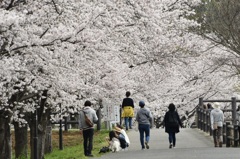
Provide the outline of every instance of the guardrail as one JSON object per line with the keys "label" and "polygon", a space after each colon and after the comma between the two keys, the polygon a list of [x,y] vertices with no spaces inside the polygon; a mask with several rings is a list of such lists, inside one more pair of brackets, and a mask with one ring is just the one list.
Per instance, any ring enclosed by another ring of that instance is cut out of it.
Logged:
{"label": "guardrail", "polygon": [[[223,124],[223,144],[226,144],[226,147],[238,147],[239,145],[239,138],[238,129],[238,125],[232,123],[236,120],[232,118],[232,119],[229,118],[228,120],[227,118]],[[210,111],[202,108],[200,107],[198,107],[197,110],[197,123],[198,129],[199,129],[207,133],[211,136],[213,135],[212,132],[211,128],[210,115]],[[234,114],[234,110],[230,109],[224,109],[223,112],[233,112]],[[234,116],[233,114],[232,116]]]}

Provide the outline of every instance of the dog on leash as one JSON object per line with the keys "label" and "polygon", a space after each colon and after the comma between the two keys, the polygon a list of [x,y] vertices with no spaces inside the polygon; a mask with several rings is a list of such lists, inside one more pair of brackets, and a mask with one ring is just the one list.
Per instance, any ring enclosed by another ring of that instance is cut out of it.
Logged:
{"label": "dog on leash", "polygon": [[121,150],[120,143],[119,139],[118,139],[114,137],[115,138],[111,138],[113,139],[109,142],[109,147],[112,152],[117,152]]}

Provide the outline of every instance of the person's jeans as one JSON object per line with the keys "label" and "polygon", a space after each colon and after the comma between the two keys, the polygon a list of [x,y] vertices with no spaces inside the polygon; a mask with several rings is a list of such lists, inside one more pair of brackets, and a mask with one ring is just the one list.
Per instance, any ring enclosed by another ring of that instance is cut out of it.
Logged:
{"label": "person's jeans", "polygon": [[144,132],[145,134],[145,141],[148,142],[149,142],[150,138],[150,125],[146,124],[139,124],[139,127],[138,127],[140,134],[140,142],[143,149],[145,148],[144,141]]}
{"label": "person's jeans", "polygon": [[175,132],[170,132],[168,133],[169,135],[169,143],[171,144],[172,143],[174,147],[176,143],[176,136]]}
{"label": "person's jeans", "polygon": [[131,130],[132,128],[132,117],[125,117],[124,120],[125,125],[126,129],[127,131],[129,127]]}
{"label": "person's jeans", "polygon": [[84,143],[83,141],[84,151],[84,155],[86,156],[92,153],[93,143],[93,139],[94,129],[90,128],[92,129],[89,129],[83,130],[83,135]]}

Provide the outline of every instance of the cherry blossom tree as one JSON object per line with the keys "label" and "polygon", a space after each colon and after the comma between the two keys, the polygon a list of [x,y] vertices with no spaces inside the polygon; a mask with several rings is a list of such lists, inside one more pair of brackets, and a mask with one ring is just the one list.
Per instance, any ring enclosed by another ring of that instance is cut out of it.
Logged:
{"label": "cherry blossom tree", "polygon": [[[74,112],[80,109],[86,99],[92,100],[97,108],[98,99],[111,100],[111,105],[120,105],[126,90],[131,91],[136,102],[141,99],[145,100],[149,107],[154,108],[161,106],[161,110],[165,110],[168,103],[173,102],[180,106],[179,110],[182,114],[196,105],[198,98],[203,96],[207,98],[214,96],[219,98],[229,96],[232,92],[236,79],[225,81],[231,66],[215,67],[215,59],[220,59],[229,53],[221,48],[214,48],[209,41],[196,34],[191,33],[189,29],[200,25],[186,16],[195,14],[192,8],[199,4],[201,0],[137,0],[126,0],[122,1],[116,0],[93,0],[89,1],[63,0],[1,0],[0,5],[0,33],[1,40],[0,45],[0,84],[0,116],[3,122],[0,126],[4,133],[0,135],[0,142],[7,146],[5,151],[1,151],[0,156],[4,158],[11,158],[9,142],[10,136],[10,123],[17,123],[19,127],[30,126],[32,135],[34,128],[34,116],[37,110],[38,125],[43,128],[39,131],[39,146],[38,158],[44,158],[44,140],[47,122],[53,112],[64,112],[61,116],[68,115],[69,111]],[[33,159],[33,148],[30,155]],[[3,140],[6,135],[8,140]],[[19,153],[25,150],[21,149]]]}

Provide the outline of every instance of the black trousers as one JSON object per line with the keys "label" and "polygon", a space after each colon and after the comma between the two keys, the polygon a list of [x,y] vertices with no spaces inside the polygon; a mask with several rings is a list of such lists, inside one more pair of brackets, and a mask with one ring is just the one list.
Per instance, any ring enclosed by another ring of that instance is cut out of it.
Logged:
{"label": "black trousers", "polygon": [[83,131],[83,136],[84,142],[83,140],[84,152],[85,156],[90,155],[88,154],[92,154],[93,142],[94,129],[92,128],[84,130]]}

